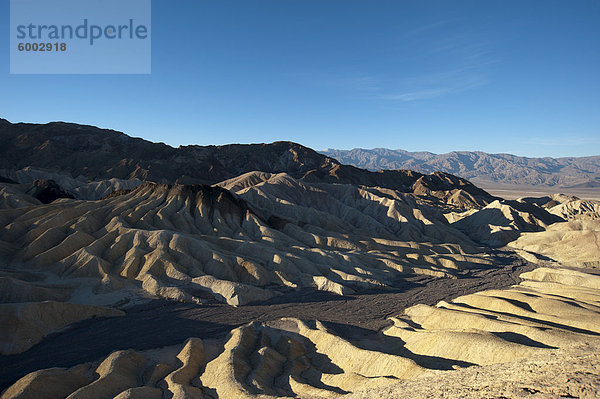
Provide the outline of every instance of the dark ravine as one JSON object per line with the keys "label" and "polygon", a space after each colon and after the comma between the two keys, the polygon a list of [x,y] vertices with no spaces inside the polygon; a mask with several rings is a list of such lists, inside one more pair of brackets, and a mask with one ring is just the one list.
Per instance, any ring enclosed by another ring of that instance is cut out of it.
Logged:
{"label": "dark ravine", "polygon": [[46,204],[50,203],[60,198],[66,198],[73,199],[74,197],[70,194],[64,191],[55,181],[51,180],[35,180],[26,191],[26,194],[30,195],[35,198]]}
{"label": "dark ravine", "polygon": [[80,363],[95,361],[119,349],[130,349],[143,350],[179,344],[191,336],[206,339],[223,337],[234,328],[253,321],[268,321],[291,317],[308,320],[317,319],[328,323],[341,336],[351,340],[357,334],[369,336],[377,334],[380,329],[388,325],[387,317],[401,314],[405,308],[418,304],[434,305],[440,301],[488,289],[499,289],[518,283],[520,274],[534,269],[534,265],[506,252],[495,251],[498,267],[474,270],[457,279],[438,279],[421,276],[409,276],[393,290],[361,293],[342,297],[324,292],[301,291],[277,298],[266,303],[234,307],[218,303],[213,303],[201,306],[158,300],[129,308],[125,317],[92,319],[75,324],[63,331],[49,335],[45,340],[22,354],[0,357],[0,392],[28,373],[40,369],[55,367],[70,367]]}

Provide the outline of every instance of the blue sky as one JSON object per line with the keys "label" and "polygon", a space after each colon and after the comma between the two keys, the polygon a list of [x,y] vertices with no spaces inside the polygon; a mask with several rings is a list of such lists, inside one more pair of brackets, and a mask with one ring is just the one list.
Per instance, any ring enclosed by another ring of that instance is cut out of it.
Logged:
{"label": "blue sky", "polygon": [[0,116],[14,122],[46,122],[60,120],[101,126],[170,145],[264,142],[292,140],[314,148],[387,148],[441,152],[456,150],[478,150],[532,156],[579,156],[600,154],[600,0],[530,1],[241,0],[236,1],[162,0],[152,1],[152,75],[9,75],[9,1],[0,0]]}

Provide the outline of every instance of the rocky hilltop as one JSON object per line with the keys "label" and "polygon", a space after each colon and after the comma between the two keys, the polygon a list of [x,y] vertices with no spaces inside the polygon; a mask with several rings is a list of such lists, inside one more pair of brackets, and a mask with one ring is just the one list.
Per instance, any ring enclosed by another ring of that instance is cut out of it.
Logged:
{"label": "rocky hilltop", "polygon": [[311,149],[292,142],[277,142],[269,144],[236,144],[220,146],[186,146],[174,148],[162,143],[153,143],[142,139],[129,137],[123,133],[89,126],[57,122],[43,125],[22,123],[14,124],[4,121],[0,126],[0,169],[14,171],[29,167],[47,169],[77,178],[82,177],[94,181],[112,179],[130,180],[135,179],[170,184],[213,184],[253,171],[273,173],[286,173],[294,178],[310,182],[335,183],[382,187],[407,192],[425,189],[446,190],[459,189],[483,200],[490,200],[491,196],[466,180],[440,173],[427,177],[422,174],[407,170],[373,172],[342,164],[336,160],[318,153]]}

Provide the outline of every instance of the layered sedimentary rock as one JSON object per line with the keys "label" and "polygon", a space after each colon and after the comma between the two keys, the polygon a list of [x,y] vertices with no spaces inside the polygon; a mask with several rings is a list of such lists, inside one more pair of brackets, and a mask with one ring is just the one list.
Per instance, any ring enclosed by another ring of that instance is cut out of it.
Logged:
{"label": "layered sedimentary rock", "polygon": [[[4,140],[0,160],[0,349],[3,365],[12,362],[14,372],[4,379],[2,398],[208,398],[298,396],[329,397],[426,378],[451,378],[452,369],[506,365],[525,359],[540,359],[587,345],[600,348],[600,277],[592,271],[568,269],[562,266],[598,267],[598,203],[560,195],[511,201],[497,199],[462,178],[437,172],[426,175],[409,171],[371,172],[348,166],[294,143],[174,148],[91,127],[70,124],[14,125],[0,120],[0,135]],[[62,364],[39,355],[75,343],[86,343],[93,329],[101,326],[96,337],[107,335],[89,348],[74,348]],[[135,334],[156,320],[185,320],[156,340]],[[373,304],[375,317],[350,320],[342,319],[365,304]],[[120,340],[114,340],[110,329],[123,328]],[[57,365],[69,368],[50,368],[23,375],[33,370]],[[297,318],[285,318],[295,305]],[[350,311],[331,318],[343,306]],[[130,320],[139,320],[144,327],[131,326]],[[388,311],[389,300],[401,304]],[[423,294],[433,286],[437,295]],[[376,327],[366,325],[365,320],[376,321]]]}
{"label": "layered sedimentary rock", "polygon": [[475,241],[489,246],[502,246],[518,238],[524,232],[530,232],[543,231],[551,224],[564,221],[560,216],[550,213],[546,210],[534,204],[517,201],[497,200],[480,209],[472,209],[462,213],[449,212],[446,217],[453,227],[463,232]]}
{"label": "layered sedimentary rock", "polygon": [[549,212],[567,220],[583,219],[592,220],[600,220],[600,201],[590,200],[583,200],[576,198],[560,203],[549,209]]}
{"label": "layered sedimentary rock", "polygon": [[41,202],[47,203],[51,202],[58,198],[75,198],[85,200],[97,200],[101,199],[115,191],[124,190],[130,190],[143,183],[138,179],[130,179],[126,180],[114,178],[96,181],[92,181],[82,176],[74,178],[69,174],[64,172],[62,173],[47,169],[35,168],[29,166],[19,170],[9,169],[0,170],[0,176],[9,177],[12,184],[21,184],[21,190],[32,196],[37,198],[42,191],[44,184],[52,186],[50,192],[46,196],[46,200]]}
{"label": "layered sedimentary rock", "polygon": [[538,254],[558,262],[575,266],[590,267],[600,267],[600,220],[588,220],[584,219],[554,224],[550,226],[544,231],[533,233],[524,233],[516,240],[509,244],[511,247]]}

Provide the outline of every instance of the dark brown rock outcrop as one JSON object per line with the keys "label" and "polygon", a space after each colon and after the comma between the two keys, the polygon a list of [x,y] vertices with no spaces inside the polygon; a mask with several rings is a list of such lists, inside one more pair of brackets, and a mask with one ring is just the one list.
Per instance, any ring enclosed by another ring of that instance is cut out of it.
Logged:
{"label": "dark brown rock outcrop", "polygon": [[2,140],[0,147],[0,168],[15,169],[31,166],[66,172],[76,177],[81,175],[91,180],[100,180],[109,178],[130,179],[136,178],[160,183],[203,184],[213,184],[252,171],[275,173],[286,173],[295,178],[311,182],[348,184],[387,188],[407,192],[442,189],[443,191],[462,190],[474,198],[476,203],[485,204],[493,200],[492,196],[463,179],[443,173],[436,173],[428,176],[408,170],[398,170],[373,172],[340,163],[336,160],[296,143],[283,141],[266,144],[234,144],[219,146],[186,146],[174,148],[163,143],[154,143],[138,138],[133,138],[116,131],[68,123],[56,122],[43,125],[33,124],[0,124],[0,136]]}

